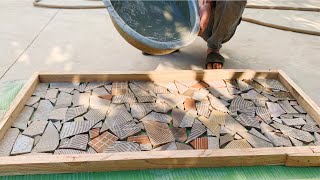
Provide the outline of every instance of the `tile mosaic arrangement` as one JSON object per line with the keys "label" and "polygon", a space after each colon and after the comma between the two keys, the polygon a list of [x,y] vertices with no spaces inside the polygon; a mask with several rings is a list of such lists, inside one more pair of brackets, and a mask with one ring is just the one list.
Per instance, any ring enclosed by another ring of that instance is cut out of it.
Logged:
{"label": "tile mosaic arrangement", "polygon": [[27,102],[24,108],[4,137],[0,142],[0,156],[39,154],[72,154],[116,152],[152,151],[175,150],[208,149],[221,149],[304,146],[320,145],[320,127],[277,80],[269,79],[254,79],[252,80],[218,80],[207,82],[191,81],[157,82],[138,81],[74,83],[41,83]]}

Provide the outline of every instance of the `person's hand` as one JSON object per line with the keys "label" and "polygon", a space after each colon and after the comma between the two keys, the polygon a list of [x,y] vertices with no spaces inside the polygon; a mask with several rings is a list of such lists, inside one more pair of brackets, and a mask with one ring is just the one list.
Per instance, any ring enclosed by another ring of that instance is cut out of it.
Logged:
{"label": "person's hand", "polygon": [[204,32],[208,25],[211,13],[211,3],[210,1],[206,2],[206,0],[198,0],[199,7],[200,23],[200,30],[199,35],[200,35]]}

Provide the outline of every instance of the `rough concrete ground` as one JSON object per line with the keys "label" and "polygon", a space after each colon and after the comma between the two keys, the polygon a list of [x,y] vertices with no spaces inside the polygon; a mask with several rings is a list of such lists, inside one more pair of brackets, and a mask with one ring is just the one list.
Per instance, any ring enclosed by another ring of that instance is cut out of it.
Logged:
{"label": "rough concrete ground", "polygon": [[[114,28],[105,9],[87,10],[70,10],[33,8],[31,0],[1,0],[0,5],[0,82],[19,79],[28,79],[35,71],[43,71],[52,72],[56,71],[75,72],[81,72],[145,70],[182,69],[201,69],[204,63],[206,48],[206,44],[200,37],[191,45],[182,49],[179,53],[163,56],[144,56],[137,50],[126,43]],[[282,69],[315,101],[320,105],[320,85],[319,81],[320,75],[320,37],[299,34],[277,30],[242,22],[232,40],[223,46],[222,52],[227,60],[224,68],[240,69]],[[320,31],[320,22],[319,13],[305,13],[289,11],[261,10],[246,9],[245,16],[279,24]],[[315,0],[302,1],[283,1],[279,2],[268,0],[260,1],[252,0],[248,3],[290,5],[308,7],[320,7],[320,2]]]}

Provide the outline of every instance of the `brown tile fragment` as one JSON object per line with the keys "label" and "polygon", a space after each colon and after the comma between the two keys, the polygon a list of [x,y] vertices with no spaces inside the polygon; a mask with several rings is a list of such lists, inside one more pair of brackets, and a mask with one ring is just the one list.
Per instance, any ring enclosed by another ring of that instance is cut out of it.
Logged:
{"label": "brown tile fragment", "polygon": [[91,140],[88,144],[90,146],[97,152],[100,153],[104,152],[107,147],[111,145],[116,141],[118,140],[118,138],[112,134],[108,132],[104,132],[104,133],[97,137]]}
{"label": "brown tile fragment", "polygon": [[185,142],[187,139],[187,133],[186,128],[183,128],[174,127],[170,128],[170,129],[173,134],[173,137],[174,135],[176,141],[181,142]]}
{"label": "brown tile fragment", "polygon": [[143,122],[147,133],[152,144],[152,145],[156,147],[162,144],[163,144],[174,141],[175,139],[167,124],[166,123],[162,123],[151,121],[145,121]]}
{"label": "brown tile fragment", "polygon": [[208,149],[208,138],[206,137],[200,137],[202,138],[197,138],[194,140],[190,142],[190,143],[194,149]]}
{"label": "brown tile fragment", "polygon": [[94,128],[90,130],[89,129],[89,133],[90,139],[92,139],[98,137],[100,134],[100,128]]}
{"label": "brown tile fragment", "polygon": [[187,98],[184,103],[184,105],[185,111],[189,111],[191,109],[196,110],[196,104],[195,100],[191,98]]}

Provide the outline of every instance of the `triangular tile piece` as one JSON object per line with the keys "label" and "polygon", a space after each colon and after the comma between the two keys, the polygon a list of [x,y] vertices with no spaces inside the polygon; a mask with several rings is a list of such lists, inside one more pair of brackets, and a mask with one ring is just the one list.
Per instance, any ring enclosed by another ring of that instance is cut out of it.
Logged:
{"label": "triangular tile piece", "polygon": [[11,155],[17,155],[21,154],[30,153],[32,149],[34,143],[34,139],[27,136],[25,136],[21,134],[19,134],[12,148]]}
{"label": "triangular tile piece", "polygon": [[131,109],[131,113],[133,118],[135,118],[140,119],[144,117],[149,113],[153,110],[152,109],[153,105],[150,103],[134,103],[130,105]]}
{"label": "triangular tile piece", "polygon": [[[296,109],[299,113],[304,114],[306,114],[307,113],[303,107],[299,105],[295,105],[293,106],[295,110]],[[291,106],[291,101],[290,104]]]}
{"label": "triangular tile piece", "polygon": [[301,118],[294,118],[292,119],[281,119],[283,123],[284,124],[290,126],[299,126],[304,125],[307,123]]}
{"label": "triangular tile piece", "polygon": [[185,142],[187,139],[187,133],[186,128],[183,128],[173,127],[169,129],[172,131],[173,135],[174,136],[176,141],[181,142]]}
{"label": "triangular tile piece", "polygon": [[0,157],[3,156],[9,156],[13,146],[20,132],[19,129],[15,128],[9,128],[6,133],[2,139],[0,139]]}
{"label": "triangular tile piece", "polygon": [[130,83],[129,82],[129,86],[134,95],[138,97],[139,96],[151,96],[150,93],[149,93],[135,85],[136,84]]}
{"label": "triangular tile piece", "polygon": [[241,113],[243,113],[252,118],[256,117],[255,116],[256,111],[256,107],[254,106],[249,106],[251,107],[247,107],[238,111]]}
{"label": "triangular tile piece", "polygon": [[178,150],[192,150],[194,149],[190,146],[186,144],[178,142],[176,142],[177,151]]}
{"label": "triangular tile piece", "polygon": [[274,144],[274,146],[278,147],[283,146],[287,147],[291,147],[292,145],[289,138],[283,135],[277,134],[279,133],[269,132],[265,132],[265,136]]}
{"label": "triangular tile piece", "polygon": [[112,95],[120,95],[127,94],[128,92],[128,82],[126,81],[116,81],[112,82]]}
{"label": "triangular tile piece", "polygon": [[98,137],[100,134],[100,128],[94,128],[90,130],[89,131],[89,135],[90,139],[92,139]]}
{"label": "triangular tile piece", "polygon": [[49,117],[50,112],[54,109],[54,108],[50,101],[48,100],[41,100],[37,109],[34,113],[31,119],[31,121],[39,120],[43,121],[47,121]]}
{"label": "triangular tile piece", "polygon": [[155,82],[155,84],[156,84],[163,87],[167,88],[171,93],[178,94],[178,90],[174,82]]}
{"label": "triangular tile piece", "polygon": [[205,89],[200,89],[200,90],[195,92],[192,97],[192,99],[199,101],[201,101],[205,99],[209,93],[209,91]]}
{"label": "triangular tile piece", "polygon": [[314,137],[308,132],[300,130],[293,128],[277,123],[273,123],[272,126],[280,130],[283,134],[294,138],[300,140],[304,142],[310,142],[314,140]]}
{"label": "triangular tile piece", "polygon": [[252,128],[249,132],[249,133],[258,137],[268,142],[272,142],[267,138],[254,128]]}
{"label": "triangular tile piece", "polygon": [[184,103],[184,107],[185,111],[189,111],[191,109],[196,110],[196,103],[194,99],[188,98],[187,98]]}
{"label": "triangular tile piece", "polygon": [[289,101],[278,101],[278,103],[285,112],[289,114],[295,113],[299,113],[290,105]]}
{"label": "triangular tile piece", "polygon": [[223,101],[209,94],[209,96],[208,94],[209,100],[210,102],[212,107],[219,111],[224,112],[228,112],[228,108],[226,106],[223,102]]}
{"label": "triangular tile piece", "polygon": [[58,96],[57,101],[55,107],[56,108],[70,107],[71,105],[73,96],[70,94],[64,92],[60,92]]}
{"label": "triangular tile piece", "polygon": [[39,97],[44,98],[49,85],[49,83],[40,83],[36,88],[33,94],[34,95]]}
{"label": "triangular tile piece", "polygon": [[98,123],[100,121],[104,119],[105,119],[106,115],[104,111],[99,110],[95,109],[90,109],[87,113],[82,116],[85,118],[85,119],[94,121]]}
{"label": "triangular tile piece", "polygon": [[127,138],[128,143],[129,142],[132,142],[140,144],[147,144],[151,143],[148,136],[146,135],[140,135],[138,136],[131,136]]}
{"label": "triangular tile piece", "polygon": [[201,101],[196,103],[196,107],[198,115],[204,116],[204,117],[208,118],[210,115],[210,111],[209,109],[210,103],[207,99],[206,101]]}
{"label": "triangular tile piece", "polygon": [[133,120],[133,118],[129,112],[126,109],[124,105],[120,105],[116,107],[109,113],[109,114],[106,119],[104,123],[109,125],[107,126],[111,127],[114,126],[116,124],[123,124],[125,123]]}
{"label": "triangular tile piece", "polygon": [[185,111],[175,108],[172,110],[171,116],[172,115],[173,122],[173,126],[175,127],[179,127],[186,113]]}
{"label": "triangular tile piece", "polygon": [[202,138],[197,138],[190,142],[190,143],[194,149],[208,149],[208,138],[206,137],[200,137]]}
{"label": "triangular tile piece", "polygon": [[222,112],[214,110],[212,110],[210,115],[209,120],[219,123],[220,125],[224,125],[225,124],[225,120],[227,117],[227,113]]}
{"label": "triangular tile piece", "polygon": [[45,97],[45,99],[53,99],[57,98],[57,97],[59,90],[57,89],[50,89],[48,90],[47,91]]}
{"label": "triangular tile piece", "polygon": [[153,111],[161,113],[166,113],[172,109],[174,107],[169,106],[167,103],[157,102],[155,103],[151,103],[153,104],[152,109]]}
{"label": "triangular tile piece", "polygon": [[40,97],[35,96],[31,96],[26,103],[27,106],[32,106],[36,103],[40,101]]}
{"label": "triangular tile piece", "polygon": [[243,92],[248,91],[254,88],[245,82],[241,80],[236,80],[237,83],[240,90],[241,91]]}
{"label": "triangular tile piece", "polygon": [[49,122],[46,129],[41,137],[39,141],[32,151],[33,152],[38,152],[36,153],[45,152],[52,152],[58,147],[59,143],[59,133],[55,127],[54,126],[52,122]]}
{"label": "triangular tile piece", "polygon": [[253,102],[252,102],[245,100],[239,96],[238,96],[234,99],[233,99],[230,105],[229,109],[231,112],[235,112],[248,107],[253,106],[254,106]]}
{"label": "triangular tile piece", "polygon": [[224,149],[239,149],[252,148],[252,146],[244,139],[240,139],[242,140],[234,140],[227,144]]}
{"label": "triangular tile piece", "polygon": [[54,151],[54,155],[70,154],[85,154],[86,152],[87,151],[83,151],[71,149],[58,149]]}
{"label": "triangular tile piece", "polygon": [[228,114],[224,115],[226,116],[225,121],[225,127],[231,130],[231,131],[238,132],[245,132],[248,130],[244,127],[232,117]]}
{"label": "triangular tile piece", "polygon": [[48,123],[48,121],[33,121],[23,132],[22,134],[25,135],[32,137],[34,137],[38,135],[42,135]]}
{"label": "triangular tile piece", "polygon": [[113,133],[122,140],[123,139],[128,138],[126,137],[131,136],[141,131],[141,130],[137,125],[137,124],[132,121],[127,122],[122,124],[114,124],[114,125],[110,127],[111,132]]}
{"label": "triangular tile piece", "polygon": [[94,88],[92,91],[92,95],[94,96],[98,96],[105,95],[109,94],[105,88],[104,87],[100,87],[98,88]]}
{"label": "triangular tile piece", "polygon": [[311,124],[307,124],[303,126],[302,129],[303,131],[314,132],[320,132],[320,128],[318,126]]}
{"label": "triangular tile piece", "polygon": [[66,122],[64,123],[60,133],[60,139],[65,139],[63,138],[69,137],[74,135],[88,132],[97,122],[92,121],[88,120],[84,121],[80,121]]}
{"label": "triangular tile piece", "polygon": [[75,136],[71,138],[59,147],[59,149],[68,149],[83,150],[83,151],[87,149],[88,139],[88,134],[83,134],[79,135],[75,135]]}
{"label": "triangular tile piece", "polygon": [[172,150],[177,150],[177,147],[175,142],[172,142],[168,143],[157,148],[153,149],[153,151],[157,151]]}
{"label": "triangular tile piece", "polygon": [[300,141],[294,138],[290,137],[289,138],[294,146],[303,146],[303,142]]}
{"label": "triangular tile piece", "polygon": [[252,118],[248,116],[245,114],[240,114],[239,116],[235,118],[239,123],[246,127],[254,127],[260,129],[260,126],[259,121],[258,121],[254,118]]}
{"label": "triangular tile piece", "polygon": [[162,123],[151,121],[144,121],[143,123],[150,140],[153,146],[156,147],[162,144],[164,144],[170,142],[175,141],[175,139],[171,131],[166,123]]}
{"label": "triangular tile piece", "polygon": [[25,106],[20,113],[14,122],[13,121],[12,127],[18,128],[22,130],[23,130],[27,128],[27,124],[30,119],[33,112],[34,112],[34,108],[26,106]]}
{"label": "triangular tile piece", "polygon": [[266,102],[267,106],[272,118],[278,117],[281,116],[281,115],[286,113],[280,106],[278,103],[274,103],[268,102],[267,103]]}
{"label": "triangular tile piece", "polygon": [[268,99],[268,98],[260,94],[254,90],[251,90],[246,93],[241,94],[241,97],[244,99],[254,100],[267,101]]}
{"label": "triangular tile piece", "polygon": [[207,137],[208,139],[208,149],[219,149],[220,148],[219,143],[219,137]]}
{"label": "triangular tile piece", "polygon": [[73,97],[72,102],[74,107],[84,105],[82,106],[89,107],[90,105],[90,93],[78,93],[78,92],[74,94]]}
{"label": "triangular tile piece", "polygon": [[[250,143],[253,147],[257,148],[264,147],[272,147],[274,146],[270,143],[254,135],[252,135],[246,132],[238,132],[240,136],[241,136]],[[269,139],[268,136],[267,138]],[[271,138],[270,140],[272,141]]]}
{"label": "triangular tile piece", "polygon": [[263,107],[257,107],[256,109],[256,113],[261,119],[266,120],[270,120],[271,118],[270,112],[268,111],[269,110]]}
{"label": "triangular tile piece", "polygon": [[150,143],[146,144],[140,144],[140,147],[141,151],[151,151],[152,149],[152,144]]}
{"label": "triangular tile piece", "polygon": [[146,91],[152,91],[154,88],[154,83],[149,81],[132,81],[132,83],[136,85],[142,89]]}
{"label": "triangular tile piece", "polygon": [[169,117],[169,115],[155,112],[151,112],[140,120],[140,121],[144,122],[142,121],[155,121],[165,123],[170,123],[172,119],[170,115]]}
{"label": "triangular tile piece", "polygon": [[172,107],[176,107],[179,104],[183,103],[185,101],[185,97],[181,95],[175,94],[158,94],[158,100],[163,101],[161,102],[165,102]]}
{"label": "triangular tile piece", "polygon": [[223,146],[229,142],[233,140],[234,140],[234,136],[230,134],[227,134],[223,136],[220,136],[220,147]]}
{"label": "triangular tile piece", "polygon": [[198,119],[210,130],[214,137],[215,136],[219,136],[220,130],[220,124],[218,122],[211,120],[208,119],[202,116],[198,117]]}
{"label": "triangular tile piece", "polygon": [[195,119],[198,117],[197,114],[198,113],[194,110],[189,110],[185,115],[182,120],[179,126],[180,127],[184,128],[185,127],[192,127],[193,124]]}
{"label": "triangular tile piece", "polygon": [[49,118],[50,120],[63,121],[65,119],[68,108],[66,106],[65,108],[61,108],[55,109],[54,110],[50,112]]}
{"label": "triangular tile piece", "polygon": [[253,80],[257,82],[266,88],[274,89],[278,90],[287,91],[287,90],[278,80],[272,79],[255,79]]}
{"label": "triangular tile piece", "polygon": [[78,106],[80,107],[76,107],[70,108],[67,110],[64,122],[70,121],[71,120],[81,115],[82,115],[87,112],[87,108],[83,106]]}
{"label": "triangular tile piece", "polygon": [[112,144],[113,145],[108,146],[104,152],[107,153],[124,152],[136,152],[141,151],[139,144],[130,142],[122,141],[117,141]]}
{"label": "triangular tile piece", "polygon": [[[206,128],[201,122],[195,123],[197,122],[193,123],[193,127],[192,125],[190,136],[189,134],[187,141],[185,142],[188,143],[197,138],[206,132],[207,129]],[[198,121],[197,119],[196,121]]]}
{"label": "triangular tile piece", "polygon": [[188,87],[176,81],[175,80],[175,84],[178,90],[179,94],[183,94],[185,92],[189,89]]}
{"label": "triangular tile piece", "polygon": [[97,137],[91,140],[88,144],[90,146],[97,152],[100,153],[104,152],[108,147],[118,140],[118,138],[112,134],[108,132],[104,132],[104,133]]}

